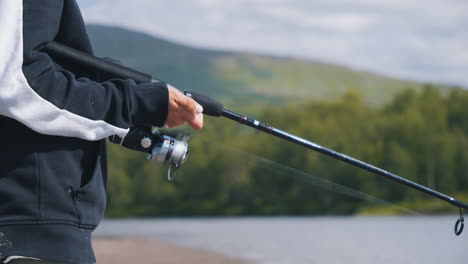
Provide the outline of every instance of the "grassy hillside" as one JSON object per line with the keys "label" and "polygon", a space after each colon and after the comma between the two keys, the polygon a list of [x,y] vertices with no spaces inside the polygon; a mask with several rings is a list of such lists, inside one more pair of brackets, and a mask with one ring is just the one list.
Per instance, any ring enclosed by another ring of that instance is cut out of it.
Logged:
{"label": "grassy hillside", "polygon": [[372,105],[379,105],[384,102],[388,102],[394,95],[409,87],[420,90],[422,85],[418,83],[390,78],[366,72],[357,71],[344,67],[304,60],[257,55],[245,53],[224,52],[193,48],[174,43],[144,34],[113,27],[90,25],[88,29],[97,55],[103,57],[112,57],[120,60],[127,65],[151,74],[156,77],[165,80],[182,89],[189,89],[201,92],[222,100],[226,103],[240,103],[247,105],[253,102],[260,103],[296,102],[304,100],[340,98],[347,90],[352,89],[362,94],[363,98]]}

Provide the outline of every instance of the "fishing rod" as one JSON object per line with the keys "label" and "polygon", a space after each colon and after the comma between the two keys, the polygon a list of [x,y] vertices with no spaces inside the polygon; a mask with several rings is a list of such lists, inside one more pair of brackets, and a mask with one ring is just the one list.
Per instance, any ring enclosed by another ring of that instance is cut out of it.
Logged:
{"label": "fishing rod", "polygon": [[221,116],[256,129],[266,133],[299,145],[347,163],[370,172],[387,178],[391,180],[429,195],[449,203],[459,209],[460,216],[455,225],[454,231],[457,236],[462,233],[464,226],[464,219],[462,209],[468,209],[468,204],[447,195],[387,171],[344,154],[325,147],[305,139],[279,129],[246,116],[224,109],[223,105],[215,100],[203,95],[194,92],[184,91],[185,95],[193,99],[203,106],[204,110],[204,114],[216,117],[220,117]]}
{"label": "fishing rod", "polygon": [[[454,231],[457,236],[462,233],[464,226],[464,222],[463,209],[468,209],[468,204],[442,193],[372,165],[307,140],[251,118],[226,109],[221,103],[204,95],[189,91],[183,93],[203,106],[203,114],[215,117],[223,117],[253,128],[279,138],[315,151],[378,175],[382,176],[393,181],[431,196],[451,204],[459,209],[459,217],[455,224]],[[56,42],[49,42],[42,47],[43,50],[53,56],[58,56],[85,66],[120,78],[131,79],[141,83],[145,83],[157,81],[147,74],[139,72],[133,69],[115,64],[69,47]]]}

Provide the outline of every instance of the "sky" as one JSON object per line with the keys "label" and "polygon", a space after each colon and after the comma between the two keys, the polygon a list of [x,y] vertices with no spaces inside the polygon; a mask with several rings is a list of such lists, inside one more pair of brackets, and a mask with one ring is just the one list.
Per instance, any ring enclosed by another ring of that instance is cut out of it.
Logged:
{"label": "sky", "polygon": [[146,33],[190,46],[226,50],[243,51],[313,60],[346,66],[354,69],[368,71],[394,77],[419,81],[458,85],[468,88],[468,0],[234,0],[78,0],[86,22],[99,24],[119,26]]}

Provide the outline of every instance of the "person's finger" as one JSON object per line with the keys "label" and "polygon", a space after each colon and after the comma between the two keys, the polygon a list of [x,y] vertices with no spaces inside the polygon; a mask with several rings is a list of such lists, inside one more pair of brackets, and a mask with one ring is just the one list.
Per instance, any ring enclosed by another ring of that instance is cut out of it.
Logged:
{"label": "person's finger", "polygon": [[184,124],[185,122],[184,120],[180,119],[178,120],[168,120],[165,125],[165,127],[170,128],[174,128]]}
{"label": "person's finger", "polygon": [[199,114],[195,115],[195,118],[190,121],[188,121],[188,123],[193,129],[198,130],[202,129],[203,127],[203,114]]}
{"label": "person's finger", "polygon": [[182,109],[180,110],[182,111],[178,112],[177,116],[167,120],[166,124],[164,125],[168,128],[174,128],[179,126],[182,125],[187,122],[193,129],[198,130],[202,128],[203,126],[203,114],[194,114],[189,112]]}
{"label": "person's finger", "polygon": [[203,126],[203,115],[201,114],[194,114],[187,112],[186,112],[183,117],[188,124],[194,129],[196,130],[200,130]]}
{"label": "person's finger", "polygon": [[179,105],[187,111],[192,113],[195,114],[201,114],[203,111],[203,107],[197,103],[197,102],[190,98],[184,95],[177,97],[177,104]]}

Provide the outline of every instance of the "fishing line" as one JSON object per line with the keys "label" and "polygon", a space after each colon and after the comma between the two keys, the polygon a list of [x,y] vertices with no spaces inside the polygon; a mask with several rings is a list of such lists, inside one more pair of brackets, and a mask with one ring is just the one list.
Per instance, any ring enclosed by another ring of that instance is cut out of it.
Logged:
{"label": "fishing line", "polygon": [[197,134],[197,138],[201,139],[204,142],[212,145],[219,149],[229,150],[231,153],[234,152],[241,157],[245,158],[248,160],[255,160],[260,163],[264,164],[266,168],[272,170],[273,166],[276,170],[273,172],[288,176],[293,176],[310,184],[321,188],[331,192],[336,193],[357,199],[367,201],[373,203],[387,206],[393,208],[410,215],[423,215],[408,208],[403,207],[394,203],[351,188],[309,173],[303,171],[283,164],[250,152],[221,143]]}

